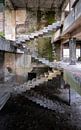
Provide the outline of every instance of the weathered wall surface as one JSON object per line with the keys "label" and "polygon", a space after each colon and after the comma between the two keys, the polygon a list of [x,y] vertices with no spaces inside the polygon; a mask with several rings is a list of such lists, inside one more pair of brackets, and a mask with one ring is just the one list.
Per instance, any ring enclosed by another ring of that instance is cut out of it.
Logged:
{"label": "weathered wall surface", "polygon": [[[52,24],[57,18],[59,21],[61,13],[60,10],[60,6],[62,2],[62,0],[58,1],[60,2],[54,1],[37,1],[39,2],[35,1],[34,2],[32,1],[29,2],[25,1],[15,1],[15,2],[14,4],[14,0],[13,1],[12,3],[11,0],[5,0],[5,36],[6,38],[14,41],[15,39],[16,34],[21,34],[25,33],[25,34],[33,32],[38,29],[40,29],[49,24]],[[24,6],[20,4],[24,4],[26,6]],[[23,8],[19,8],[21,7],[23,6]],[[42,9],[42,7],[44,8],[46,9]],[[18,7],[16,6],[19,5]],[[35,6],[36,8],[33,7]],[[57,9],[56,7],[57,5]]]}
{"label": "weathered wall surface", "polygon": [[37,26],[37,21],[36,12],[34,11],[29,11],[25,9],[21,10],[16,10],[16,30],[17,34],[27,33],[26,34],[29,32],[32,32],[36,30]]}
{"label": "weathered wall surface", "polygon": [[15,55],[16,54],[12,53],[5,52],[5,56],[4,65],[4,75],[5,73],[4,77],[4,81],[8,81],[13,80],[14,82],[16,78],[15,77],[16,73],[15,69],[16,70],[15,66],[16,68],[15,63]]}
{"label": "weathered wall surface", "polygon": [[17,77],[16,78],[17,82],[21,82],[22,79],[22,82],[26,80],[27,80],[28,72],[30,72],[32,70],[31,61],[31,55],[23,54],[16,54],[16,75]]}
{"label": "weathered wall surface", "polygon": [[55,59],[58,61],[61,59],[61,47],[60,42],[59,42],[55,44],[55,50],[56,54],[54,58]]}
{"label": "weathered wall surface", "polygon": [[5,12],[5,38],[10,40],[15,41],[15,39],[16,31],[15,33],[16,21],[15,10],[6,9]]}
{"label": "weathered wall surface", "polygon": [[13,43],[7,40],[4,40],[6,39],[1,37],[0,40],[0,50],[2,51],[11,52],[15,52],[15,47],[11,44]]}
{"label": "weathered wall surface", "polygon": [[25,25],[26,15],[26,10],[17,10],[16,13],[16,32],[17,34],[22,33],[24,33],[26,30],[24,23]]}
{"label": "weathered wall surface", "polygon": [[13,77],[11,76],[15,76],[15,80],[18,82],[22,82],[26,80],[27,80],[28,71],[29,73],[32,69],[31,62],[31,56],[30,55],[22,54],[9,53],[5,53],[5,61],[4,59],[5,63],[4,61],[5,75],[5,81],[9,78],[11,77],[9,76]]}
{"label": "weathered wall surface", "polygon": [[49,25],[47,24],[52,24],[55,20],[55,12],[53,11],[41,11],[37,10],[39,11],[35,11],[29,10],[31,11],[24,9],[22,10],[16,10],[16,30],[17,34],[26,33],[27,34],[28,33],[35,32],[33,31],[38,30],[44,27],[45,26]]}
{"label": "weathered wall surface", "polygon": [[0,82],[3,82],[4,80],[4,53],[0,51]]}
{"label": "weathered wall surface", "polygon": [[49,24],[53,24],[51,23],[55,22],[56,17],[55,16],[55,11],[37,11],[37,17],[38,29],[42,28],[49,25]]}
{"label": "weathered wall surface", "polygon": [[0,34],[3,33],[3,14],[4,13],[0,12]]}
{"label": "weathered wall surface", "polygon": [[13,72],[14,74],[15,70],[15,54],[13,53],[5,53],[5,68],[11,68],[11,72]]}
{"label": "weathered wall surface", "polygon": [[4,16],[3,9],[4,7],[2,3],[0,3],[0,35],[3,35],[4,27],[3,28],[4,22]]}
{"label": "weathered wall surface", "polygon": [[23,34],[31,33],[44,27],[55,22],[55,11],[41,11],[37,10],[36,12],[34,9],[34,11],[26,9],[27,8],[21,9],[16,9],[16,10],[8,8],[9,7],[6,7],[5,12],[5,35],[6,39],[12,40],[15,41],[16,35]]}

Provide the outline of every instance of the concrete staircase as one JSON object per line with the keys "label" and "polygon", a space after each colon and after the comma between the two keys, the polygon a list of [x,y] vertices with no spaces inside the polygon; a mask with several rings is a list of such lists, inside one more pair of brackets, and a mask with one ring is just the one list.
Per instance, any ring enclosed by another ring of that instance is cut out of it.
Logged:
{"label": "concrete staircase", "polygon": [[0,93],[0,111],[2,109],[10,97],[10,93],[8,92],[2,92],[4,93]]}
{"label": "concrete staircase", "polygon": [[62,22],[58,21],[57,22],[47,26],[48,27],[44,27],[42,30],[36,31],[28,35],[24,35],[24,34],[17,36],[16,43],[19,44],[25,43],[26,41],[30,41],[35,39],[36,38],[40,37],[41,35],[43,38],[44,35],[49,34],[50,31],[56,30],[61,27],[61,23]]}
{"label": "concrete staircase", "polygon": [[61,70],[63,68],[60,62],[51,62],[48,60],[44,58],[39,57],[38,58],[36,54],[32,54],[32,59],[33,57],[36,61],[37,60],[43,64],[52,68],[58,69]]}
{"label": "concrete staircase", "polygon": [[[61,27],[61,23],[62,22],[58,21],[55,23],[50,24],[52,25],[48,25],[48,26],[43,28],[42,30],[36,31],[28,35],[24,34],[20,35],[18,35],[16,39],[16,44],[19,46],[23,46],[21,47],[26,48],[26,46],[22,43],[26,43],[26,41],[30,41],[40,37],[41,36],[42,37],[48,34],[49,34],[49,32],[53,31],[54,29],[54,31]],[[59,68],[59,64],[52,62],[50,62],[44,58],[37,57],[37,55],[32,53],[33,52],[29,51],[31,52],[31,56],[40,62],[50,67],[55,68]],[[31,50],[31,49],[27,47],[28,50]]]}
{"label": "concrete staircase", "polygon": [[54,100],[54,101],[44,97],[45,96],[42,96],[34,92],[32,96],[32,94],[28,95],[28,94],[24,96],[27,98],[33,102],[34,102],[42,107],[46,108],[53,111],[58,111],[60,113],[64,113],[65,112],[62,104],[60,103],[56,100]]}
{"label": "concrete staircase", "polygon": [[30,79],[27,83],[26,81],[25,83],[18,86],[16,86],[13,88],[13,92],[16,93],[22,93],[28,91],[26,90],[31,90],[31,89],[36,87],[34,86],[40,86],[38,85],[45,83],[43,82],[47,82],[51,79],[52,79],[58,75],[60,75],[60,72],[58,71],[54,71],[52,72],[48,72],[48,74],[44,73],[44,75],[36,78],[37,79],[34,79],[30,81]]}

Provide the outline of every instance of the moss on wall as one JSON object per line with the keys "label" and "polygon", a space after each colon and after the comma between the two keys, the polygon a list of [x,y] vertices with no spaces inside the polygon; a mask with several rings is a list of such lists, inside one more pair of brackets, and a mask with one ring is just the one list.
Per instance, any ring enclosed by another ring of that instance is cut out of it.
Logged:
{"label": "moss on wall", "polygon": [[49,60],[53,60],[52,51],[51,38],[46,38],[48,37],[44,38],[39,38],[38,41],[38,54],[42,57],[49,59]]}
{"label": "moss on wall", "polygon": [[53,23],[54,21],[55,23],[55,12],[53,11],[38,11],[37,14],[37,20],[38,26],[38,30],[41,28],[45,26],[49,26],[48,25]]}
{"label": "moss on wall", "polygon": [[46,13],[46,19],[48,24],[53,24],[51,23],[55,22],[55,12],[53,11],[49,11],[47,12]]}

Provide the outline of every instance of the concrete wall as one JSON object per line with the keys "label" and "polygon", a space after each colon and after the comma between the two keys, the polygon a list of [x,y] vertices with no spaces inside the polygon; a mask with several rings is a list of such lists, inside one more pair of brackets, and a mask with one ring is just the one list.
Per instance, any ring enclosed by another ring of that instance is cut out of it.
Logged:
{"label": "concrete wall", "polygon": [[29,32],[34,32],[36,30],[37,26],[37,15],[35,11],[29,11],[25,9],[20,9],[16,10],[16,30],[17,34],[27,33],[26,34]]}
{"label": "concrete wall", "polygon": [[4,14],[3,10],[4,8],[3,3],[0,3],[0,35],[3,35],[4,27],[3,28],[4,22]]}
{"label": "concrete wall", "polygon": [[4,32],[3,31],[3,14],[4,13],[0,12],[0,33]]}
{"label": "concrete wall", "polygon": [[31,62],[31,56],[29,55],[24,54],[20,54],[10,53],[6,52],[5,54],[4,67],[5,69],[4,70],[5,74],[4,79],[5,81],[9,80],[14,77],[14,80],[18,82],[22,82],[26,80],[27,80],[28,71],[29,73],[32,69]]}
{"label": "concrete wall", "polygon": [[51,11],[44,12],[46,11],[37,12],[39,11],[26,10],[26,8],[24,9],[15,9],[17,10],[11,9],[7,7],[5,11],[5,35],[6,39],[12,40],[14,41],[17,33],[17,35],[21,34],[24,34],[25,32],[25,34],[33,32],[37,30],[37,29],[44,28],[42,27],[49,25],[47,24],[52,24],[55,20],[55,13],[53,11],[49,12]]}
{"label": "concrete wall", "polygon": [[54,43],[55,50],[54,48],[55,53],[53,55],[55,56],[53,56],[55,61],[56,59],[57,61],[61,60],[61,45],[59,40],[57,43]]}
{"label": "concrete wall", "polygon": [[16,35],[17,34],[21,34],[25,33],[27,34],[29,32],[34,32],[36,30],[37,26],[37,15],[35,11],[34,12],[32,11],[26,11],[26,9],[17,9],[17,10],[6,8],[5,13],[5,38],[11,40],[15,41]]}
{"label": "concrete wall", "polygon": [[[10,41],[6,40],[4,40],[6,39],[1,37],[0,40],[0,49],[1,51],[12,52],[14,53],[16,49],[15,48]],[[13,42],[13,44],[14,44],[14,43]]]}
{"label": "concrete wall", "polygon": [[7,9],[5,11],[5,38],[10,40],[15,41],[15,37],[16,33],[15,31],[16,23],[16,19],[15,10]]}
{"label": "concrete wall", "polygon": [[0,51],[0,82],[3,82],[4,80],[4,53]]}
{"label": "concrete wall", "polygon": [[33,32],[38,29],[42,28],[47,25],[50,24],[52,24],[54,22],[55,18],[55,12],[53,11],[37,11],[33,10],[35,11],[29,10],[31,11],[24,9],[17,9],[16,12],[16,30],[17,34],[23,33],[27,33],[25,34]]}
{"label": "concrete wall", "polygon": [[15,70],[15,55],[16,54],[12,53],[5,52],[5,68],[11,67],[9,68],[11,68],[11,72],[13,72],[14,74]]}
{"label": "concrete wall", "polygon": [[32,70],[31,61],[31,56],[26,54],[16,54],[16,81],[18,82],[22,82],[26,80],[27,80],[28,72],[30,72]]}

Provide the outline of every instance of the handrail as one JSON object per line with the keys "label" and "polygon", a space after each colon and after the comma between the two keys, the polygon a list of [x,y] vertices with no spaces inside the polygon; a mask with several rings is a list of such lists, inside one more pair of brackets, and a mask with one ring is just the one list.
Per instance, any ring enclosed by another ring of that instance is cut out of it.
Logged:
{"label": "handrail", "polygon": [[67,30],[80,16],[81,18],[81,1],[79,0],[79,2],[77,2],[77,4],[75,6],[66,18],[64,22],[63,31],[63,32]]}
{"label": "handrail", "polygon": [[75,20],[75,13],[74,8],[66,18],[64,22],[63,31],[64,31],[69,27],[70,27]]}

